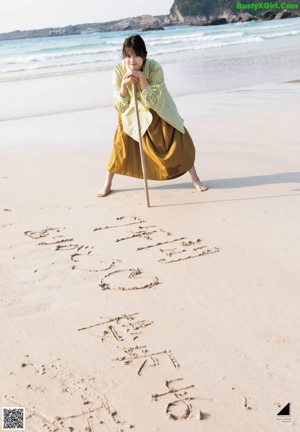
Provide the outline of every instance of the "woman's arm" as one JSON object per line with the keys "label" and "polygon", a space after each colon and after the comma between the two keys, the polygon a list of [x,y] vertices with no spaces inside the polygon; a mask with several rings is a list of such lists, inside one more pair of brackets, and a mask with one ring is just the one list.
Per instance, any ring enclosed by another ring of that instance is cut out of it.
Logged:
{"label": "woman's arm", "polygon": [[119,70],[115,67],[113,71],[113,79],[114,101],[114,106],[117,111],[123,113],[128,108],[130,101],[127,87],[129,82],[133,83],[137,83],[138,81],[137,77],[132,76],[131,71],[126,72],[123,78]]}
{"label": "woman's arm", "polygon": [[163,71],[161,66],[157,65],[151,72],[149,79],[148,81],[142,71],[132,71],[134,76],[138,77],[140,85],[142,102],[148,108],[155,108],[159,101],[165,88],[164,77]]}

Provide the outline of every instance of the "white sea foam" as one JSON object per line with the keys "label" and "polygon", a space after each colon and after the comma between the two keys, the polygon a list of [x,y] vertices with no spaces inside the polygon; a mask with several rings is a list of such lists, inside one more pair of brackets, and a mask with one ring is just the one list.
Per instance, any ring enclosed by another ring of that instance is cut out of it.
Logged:
{"label": "white sea foam", "polygon": [[[55,68],[63,68],[75,66],[86,65],[92,64],[103,63],[107,61],[111,61],[116,59],[113,57],[109,57],[104,60],[98,59],[90,60],[88,61],[80,60],[68,62],[63,62],[57,63],[55,64]],[[7,68],[3,68],[2,73],[17,72],[32,71],[36,70],[51,69],[54,67],[53,64],[45,64],[43,65],[30,65],[25,67],[27,68],[17,66],[16,64],[16,67]]]}
{"label": "white sea foam", "polygon": [[[180,47],[169,48],[168,51],[170,53],[177,53],[185,51],[192,51],[205,50],[213,48],[219,48],[228,46],[248,44],[263,42],[263,38],[259,37],[245,37],[245,38],[238,40],[223,42],[211,42],[199,44],[196,44],[192,46]],[[161,50],[157,50],[152,53],[155,55],[161,55],[165,53],[165,50]]]}
{"label": "white sea foam", "polygon": [[[275,50],[283,46],[285,41],[291,40],[296,47],[298,38],[300,43],[300,19],[289,19],[284,21],[272,22],[253,22],[223,26],[191,27],[187,26],[168,28],[164,31],[156,32],[146,32],[142,35],[146,43],[149,57],[158,56],[157,60],[162,62],[171,61],[177,61],[188,52],[200,57],[204,55],[213,58],[221,47],[223,56],[229,50],[235,49],[235,54],[244,55],[246,51],[258,46],[262,46],[264,50],[270,49]],[[0,43],[0,81],[2,73],[6,78],[10,73],[26,75],[27,72],[41,70],[54,71],[66,69],[78,70],[92,68],[96,65],[102,65],[101,67],[110,67],[112,62],[118,62],[121,57],[121,51],[124,38],[136,32],[123,32],[100,33],[52,38],[41,38],[10,41],[4,41]],[[178,54],[175,60],[174,54]]]}
{"label": "white sea foam", "polygon": [[281,22],[280,21],[278,25],[272,25],[264,26],[266,25],[261,25],[257,28],[247,28],[247,31],[251,31],[249,32],[255,31],[266,30],[282,28],[289,27],[294,27],[295,25],[295,23],[292,23],[284,24]]}
{"label": "white sea foam", "polygon": [[294,31],[286,32],[280,32],[267,34],[263,37],[267,38],[284,37],[282,36],[296,35],[300,34],[300,29],[299,31],[293,30]]}
{"label": "white sea foam", "polygon": [[68,51],[64,53],[43,54],[37,55],[31,55],[20,57],[12,57],[4,58],[0,59],[0,64],[19,64],[23,63],[24,64],[34,62],[38,62],[46,60],[54,60],[67,57],[71,57],[71,58],[79,56],[96,55],[98,54],[101,55],[105,53],[112,53],[112,50],[108,49],[87,50],[85,51]]}
{"label": "white sea foam", "polygon": [[174,42],[181,43],[181,44],[186,42],[193,43],[198,41],[202,41],[220,39],[232,39],[237,38],[243,36],[244,32],[232,32],[226,34],[226,33],[214,35],[206,35],[203,33],[199,33],[191,35],[186,35],[180,38],[181,37],[176,37],[176,39],[172,39],[168,38],[163,39],[149,40],[148,44],[146,45],[153,46],[168,45],[173,46]]}

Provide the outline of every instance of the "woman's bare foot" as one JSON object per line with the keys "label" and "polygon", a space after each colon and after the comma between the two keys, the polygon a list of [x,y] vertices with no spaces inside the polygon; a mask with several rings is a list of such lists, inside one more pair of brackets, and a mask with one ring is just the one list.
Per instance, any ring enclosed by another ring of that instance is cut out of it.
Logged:
{"label": "woman's bare foot", "polygon": [[200,192],[204,192],[208,190],[208,187],[201,184],[200,180],[199,179],[195,181],[193,181],[193,185],[197,191],[198,190]]}
{"label": "woman's bare foot", "polygon": [[105,197],[111,192],[111,188],[112,182],[114,175],[113,173],[107,172],[106,177],[105,183],[103,188],[97,193],[97,197]]}
{"label": "woman's bare foot", "polygon": [[201,184],[200,180],[196,171],[196,169],[194,165],[189,171],[193,185],[195,188],[197,190],[201,192],[208,190],[208,187]]}
{"label": "woman's bare foot", "polygon": [[106,197],[111,191],[111,185],[105,185],[102,190],[97,193],[97,197]]}

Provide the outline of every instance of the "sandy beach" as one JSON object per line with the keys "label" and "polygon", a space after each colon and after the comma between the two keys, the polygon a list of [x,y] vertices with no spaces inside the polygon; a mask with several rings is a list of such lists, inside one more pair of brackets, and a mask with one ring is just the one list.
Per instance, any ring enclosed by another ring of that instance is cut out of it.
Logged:
{"label": "sandy beach", "polygon": [[[110,87],[99,103],[95,78],[105,86],[111,83],[107,73],[73,75],[65,88],[62,77],[0,83],[2,101],[0,113],[1,171],[0,176],[1,198],[1,398],[3,407],[26,407],[26,432],[69,431],[211,432],[299,430],[299,383],[296,378],[300,360],[299,329],[299,235],[300,193],[299,150],[300,82],[276,81],[213,92],[176,96],[175,101],[196,146],[196,166],[208,191],[202,194],[192,188],[188,174],[169,182],[149,182],[151,207],[146,207],[142,180],[116,176],[111,195],[104,199],[95,198],[103,182],[118,116],[111,104]],[[289,426],[277,414],[289,402],[292,409]]]}

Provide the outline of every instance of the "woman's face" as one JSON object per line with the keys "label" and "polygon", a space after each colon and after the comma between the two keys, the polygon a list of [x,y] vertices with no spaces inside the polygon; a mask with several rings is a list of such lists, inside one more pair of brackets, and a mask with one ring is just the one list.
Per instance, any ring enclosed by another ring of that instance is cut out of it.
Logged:
{"label": "woman's face", "polygon": [[139,56],[136,55],[134,51],[130,48],[129,47],[126,51],[125,61],[128,68],[134,70],[142,70],[144,60],[143,57]]}

